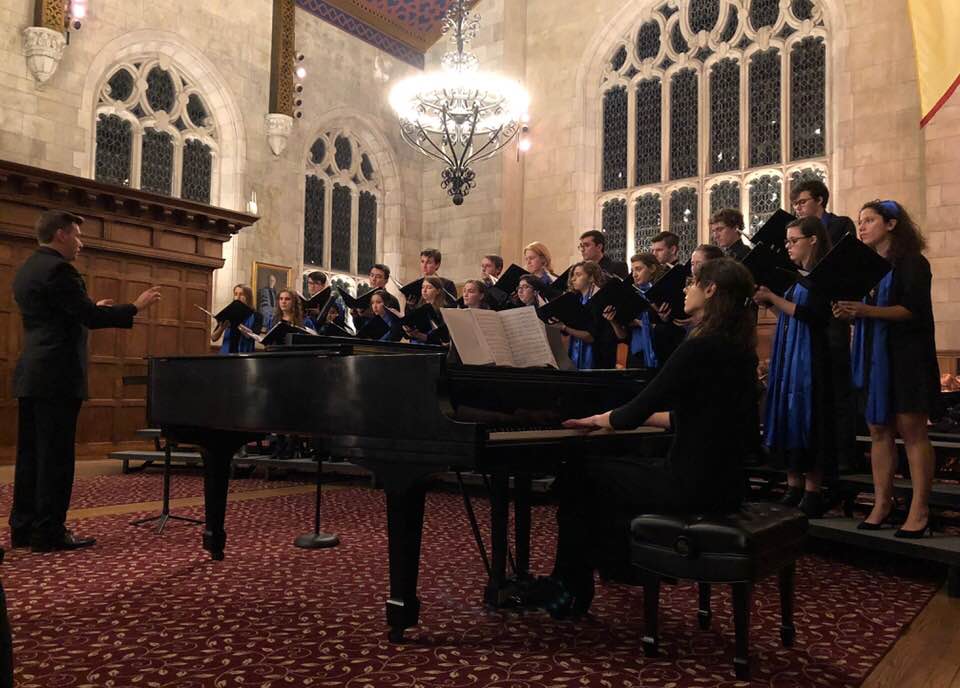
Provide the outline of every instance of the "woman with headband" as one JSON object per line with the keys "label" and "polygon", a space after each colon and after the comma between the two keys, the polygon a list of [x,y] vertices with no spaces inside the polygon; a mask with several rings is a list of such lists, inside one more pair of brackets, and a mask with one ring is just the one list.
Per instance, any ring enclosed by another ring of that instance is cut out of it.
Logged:
{"label": "woman with headband", "polygon": [[870,432],[875,501],[871,513],[858,527],[864,530],[878,530],[893,513],[893,482],[897,461],[895,440],[898,433],[904,442],[913,486],[913,497],[906,520],[894,535],[903,538],[921,538],[930,527],[929,501],[934,469],[934,453],[927,434],[928,419],[939,396],[939,379],[935,345],[931,292],[932,275],[929,263],[922,253],[926,242],[905,209],[894,200],[866,202],[859,213],[859,238],[891,263],[892,268],[863,302],[841,301],[834,304],[833,312],[836,317],[855,320],[853,347],[853,379]]}

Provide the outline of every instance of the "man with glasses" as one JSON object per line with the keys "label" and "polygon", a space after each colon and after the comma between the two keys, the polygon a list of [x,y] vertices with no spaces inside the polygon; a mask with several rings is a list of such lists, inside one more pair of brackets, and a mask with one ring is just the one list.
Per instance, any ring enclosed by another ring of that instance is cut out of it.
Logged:
{"label": "man with glasses", "polygon": [[[857,455],[856,438],[856,412],[850,361],[850,326],[848,322],[834,318],[827,330],[834,398],[837,463],[840,471],[854,467]],[[817,178],[798,183],[791,189],[791,198],[795,214],[800,218],[811,217],[819,218],[824,225],[834,246],[847,234],[856,235],[855,225],[849,217],[834,215],[826,210],[829,197],[829,192],[825,184]]]}
{"label": "man with glasses", "polygon": [[850,217],[835,215],[827,211],[827,205],[829,198],[829,192],[825,184],[817,178],[797,183],[791,190],[791,199],[795,214],[800,218],[815,217],[822,221],[834,245],[846,234],[856,235],[855,225]]}
{"label": "man with glasses", "polygon": [[579,249],[583,260],[596,262],[605,273],[615,275],[623,280],[627,278],[629,271],[625,263],[613,260],[605,255],[605,234],[598,230],[590,230],[583,233],[580,237]]}

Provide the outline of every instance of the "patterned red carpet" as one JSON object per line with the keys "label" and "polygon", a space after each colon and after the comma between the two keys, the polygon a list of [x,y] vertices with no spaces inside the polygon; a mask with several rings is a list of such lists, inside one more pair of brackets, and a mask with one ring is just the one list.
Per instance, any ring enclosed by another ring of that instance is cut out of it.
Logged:
{"label": "patterned red carpet", "polygon": [[[457,495],[432,494],[429,498],[420,591],[424,607],[419,628],[408,630],[409,643],[394,647],[385,640],[386,545],[383,494],[360,487],[326,492],[325,525],[342,536],[341,547],[308,552],[292,547],[292,539],[311,523],[312,494],[248,500],[229,507],[227,560],[214,564],[199,547],[200,529],[176,523],[161,536],[126,525],[131,515],[90,519],[77,524],[78,532],[98,536],[99,546],[87,551],[44,554],[9,551],[2,572],[14,628],[18,687],[278,688],[282,686],[411,686],[468,688],[613,687],[677,688],[739,685],[732,676],[733,634],[726,591],[715,595],[714,629],[698,631],[692,585],[666,586],[661,603],[663,658],[647,661],[638,647],[642,621],[642,591],[618,585],[600,586],[591,617],[578,622],[554,622],[542,612],[520,614],[485,611],[479,601],[483,575]],[[797,644],[789,651],[779,646],[777,595],[772,581],[758,587],[753,609],[752,649],[755,687],[857,686],[933,594],[936,584],[927,576],[859,567],[844,561],[809,555],[800,562],[797,583]],[[554,541],[553,510],[543,507],[535,513],[534,568],[547,571]],[[122,493],[130,475],[104,480]],[[486,508],[476,499],[481,519]]]}

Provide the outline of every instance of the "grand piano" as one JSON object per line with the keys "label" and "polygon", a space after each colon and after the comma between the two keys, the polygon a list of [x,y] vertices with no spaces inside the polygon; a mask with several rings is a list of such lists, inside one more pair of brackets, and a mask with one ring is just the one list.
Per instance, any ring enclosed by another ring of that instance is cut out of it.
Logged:
{"label": "grand piano", "polygon": [[601,412],[627,401],[641,390],[652,372],[645,370],[560,371],[551,369],[519,369],[447,364],[447,349],[334,338],[310,338],[274,351],[226,356],[178,356],[153,358],[148,361],[148,418],[173,442],[198,445],[204,456],[205,531],[202,544],[214,560],[223,560],[226,541],[225,516],[230,464],[237,449],[268,432],[314,436],[330,455],[346,458],[370,468],[386,493],[390,582],[385,612],[391,641],[402,641],[404,630],[418,623],[420,602],[417,587],[426,488],[432,475],[452,470],[475,470],[491,476],[491,562],[485,602],[502,605],[513,592],[506,573],[510,479],[513,475],[516,497],[516,573],[525,576],[529,565],[529,487],[532,474],[553,471],[560,459],[588,452],[621,453],[635,449],[643,431],[619,432],[586,436],[560,428],[561,420]]}

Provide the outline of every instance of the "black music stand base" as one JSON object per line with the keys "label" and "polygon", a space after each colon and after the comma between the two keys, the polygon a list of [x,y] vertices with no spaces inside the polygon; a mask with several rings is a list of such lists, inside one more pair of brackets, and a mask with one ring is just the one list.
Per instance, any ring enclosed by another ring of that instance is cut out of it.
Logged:
{"label": "black music stand base", "polygon": [[175,520],[193,524],[201,524],[205,522],[199,519],[174,515],[170,513],[170,487],[171,459],[172,447],[168,439],[164,449],[163,483],[162,492],[162,507],[159,515],[131,521],[129,525],[140,526],[157,521],[156,533],[161,535],[169,520]]}
{"label": "black music stand base", "polygon": [[337,546],[340,542],[339,536],[335,534],[323,533],[306,533],[297,537],[294,542],[295,547],[306,549],[320,549],[333,547]]}
{"label": "black music stand base", "polygon": [[337,546],[340,542],[339,536],[331,533],[320,532],[320,521],[322,486],[322,460],[321,456],[316,456],[317,467],[316,478],[314,528],[313,532],[302,534],[295,539],[294,546],[304,549],[323,549]]}

